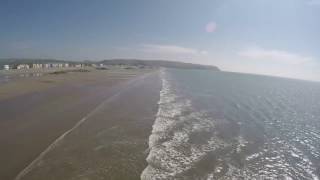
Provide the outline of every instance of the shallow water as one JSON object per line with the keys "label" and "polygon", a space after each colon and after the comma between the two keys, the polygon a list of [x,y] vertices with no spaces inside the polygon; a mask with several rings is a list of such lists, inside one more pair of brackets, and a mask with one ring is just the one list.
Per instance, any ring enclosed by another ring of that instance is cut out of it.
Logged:
{"label": "shallow water", "polygon": [[33,77],[40,77],[44,75],[45,74],[37,72],[35,73],[27,73],[11,74],[0,74],[0,85],[3,84],[8,83],[15,80],[23,79]]}
{"label": "shallow water", "polygon": [[162,79],[162,90],[160,94],[159,108],[152,132],[149,138],[149,146],[150,150],[147,160],[148,166],[141,175],[141,179],[302,179],[319,179],[320,167],[320,83],[272,77],[221,72],[190,70],[165,70],[161,73]]}
{"label": "shallow water", "polygon": [[0,85],[3,84],[8,83],[9,82],[11,78],[7,75],[0,74]]}

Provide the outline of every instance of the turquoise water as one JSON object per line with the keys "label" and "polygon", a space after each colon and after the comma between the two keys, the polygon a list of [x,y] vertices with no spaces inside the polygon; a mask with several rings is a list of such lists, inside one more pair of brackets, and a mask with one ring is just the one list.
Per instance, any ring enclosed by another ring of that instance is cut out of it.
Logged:
{"label": "turquoise water", "polygon": [[141,175],[142,179],[315,179],[319,179],[320,169],[320,83],[272,77],[234,73],[206,71],[200,70],[178,70],[168,69],[161,72],[163,86],[160,94],[159,109],[149,140],[150,151],[147,160],[149,165]]}

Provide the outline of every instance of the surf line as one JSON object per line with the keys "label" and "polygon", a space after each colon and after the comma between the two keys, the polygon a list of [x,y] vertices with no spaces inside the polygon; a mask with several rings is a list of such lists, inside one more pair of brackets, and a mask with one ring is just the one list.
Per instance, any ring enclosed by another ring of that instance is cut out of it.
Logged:
{"label": "surf line", "polygon": [[109,97],[97,106],[79,121],[70,129],[65,132],[56,139],[43,151],[28,165],[21,171],[17,175],[14,180],[19,180],[24,176],[30,172],[42,159],[44,156],[54,148],[58,146],[61,141],[69,134],[80,126],[90,117],[101,109],[102,107],[111,102],[115,99],[121,94],[128,91],[128,90],[132,88],[140,82],[144,82],[142,81],[149,76],[150,76],[154,73],[147,73],[147,74],[140,76],[129,81],[123,84],[122,85],[124,89]]}

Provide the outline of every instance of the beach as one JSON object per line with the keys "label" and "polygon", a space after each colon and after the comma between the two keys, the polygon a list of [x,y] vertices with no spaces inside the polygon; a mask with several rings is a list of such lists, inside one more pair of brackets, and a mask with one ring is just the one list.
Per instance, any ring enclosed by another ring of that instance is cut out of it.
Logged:
{"label": "beach", "polygon": [[[160,69],[116,69],[107,70],[85,69],[45,74],[41,76],[12,79],[0,86],[0,112],[1,116],[0,127],[0,179],[11,180],[100,180],[108,179],[112,180],[195,179],[292,179],[315,180],[319,179],[320,161],[319,145],[320,134],[319,115],[320,83],[265,76],[206,70]],[[306,101],[311,103],[306,106]]]}
{"label": "beach", "polygon": [[74,72],[63,74],[49,74],[10,81],[0,85],[0,113],[1,117],[0,124],[0,179],[99,179],[109,177],[113,179],[139,179],[141,172],[146,166],[145,160],[147,155],[148,139],[155,117],[161,84],[156,70],[131,69],[101,70],[90,69],[89,72]]}

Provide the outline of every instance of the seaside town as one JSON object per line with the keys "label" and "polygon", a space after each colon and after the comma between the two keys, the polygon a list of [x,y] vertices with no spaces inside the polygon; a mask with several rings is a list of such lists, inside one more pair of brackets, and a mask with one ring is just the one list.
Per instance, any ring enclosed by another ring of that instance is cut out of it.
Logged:
{"label": "seaside town", "polygon": [[[81,68],[89,65],[83,64],[78,64],[60,63],[47,63],[45,64],[25,64],[9,65],[5,65],[3,66],[3,70],[7,70],[16,69],[20,70],[25,69],[41,69],[58,68],[68,68],[70,67]],[[96,64],[92,65],[90,66],[96,66],[94,65]]]}
{"label": "seaside town", "polygon": [[[138,64],[134,65],[123,62],[124,63],[114,64],[93,63],[31,63],[11,64],[0,65],[0,70],[8,71],[11,70],[38,70],[68,68],[79,68],[92,67],[99,70],[106,70],[110,68],[129,69],[138,69],[153,68],[153,65]],[[156,64],[155,67],[157,66]]]}

